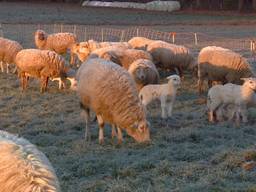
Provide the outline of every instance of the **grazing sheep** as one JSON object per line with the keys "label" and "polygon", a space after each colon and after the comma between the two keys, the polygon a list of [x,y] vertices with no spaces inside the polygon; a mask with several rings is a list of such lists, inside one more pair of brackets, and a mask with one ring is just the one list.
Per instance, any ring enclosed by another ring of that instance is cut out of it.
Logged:
{"label": "grazing sheep", "polygon": [[6,72],[9,73],[9,65],[15,63],[15,58],[17,54],[21,49],[22,51],[22,47],[18,42],[4,38],[1,38],[0,36],[0,61],[1,71],[4,72],[4,63],[6,66]]}
{"label": "grazing sheep", "polygon": [[48,83],[49,78],[53,78],[58,77],[64,78],[66,76],[65,72],[64,59],[59,55],[53,51],[46,50],[30,49],[22,49],[17,55],[15,60],[19,71],[19,75],[21,79],[22,84],[22,88],[24,91],[27,87],[29,77],[40,78],[41,82],[41,87],[40,91],[42,92],[46,91],[46,90]]}
{"label": "grazing sheep", "polygon": [[147,46],[151,43],[155,41],[144,37],[134,37],[132,38],[127,42],[131,45],[132,48],[136,49],[147,50]]}
{"label": "grazing sheep", "polygon": [[[136,88],[135,82],[127,71],[113,62],[98,58],[90,59],[86,62],[82,64],[77,73],[76,79],[78,80],[77,87],[78,94],[80,98],[81,107],[86,120],[86,131],[85,137],[89,139],[89,112],[91,108],[96,114],[99,125],[99,142],[103,144],[104,138],[103,133],[104,123],[107,122],[114,126],[118,127],[118,130],[125,129],[130,136],[134,138],[138,142],[145,142],[150,140],[150,135],[143,106],[140,102]],[[120,143],[123,138],[120,137],[118,139]]]}
{"label": "grazing sheep", "polygon": [[255,76],[248,62],[241,55],[230,50],[219,47],[214,46],[210,46],[202,49],[199,54],[198,59],[198,85],[199,93],[202,93],[202,87],[204,79],[208,79],[208,83],[209,89],[212,85],[212,81],[218,81],[223,83],[223,84],[227,83],[242,84],[241,78],[245,78]]}
{"label": "grazing sheep", "polygon": [[[211,88],[208,92],[207,103],[207,107],[209,111],[209,120],[210,122],[214,122],[214,114],[219,107],[222,107],[228,104],[233,104],[235,105],[235,109],[233,114],[236,115],[236,119],[239,124],[240,119],[240,115],[242,116],[242,120],[243,122],[247,122],[247,112],[248,104],[252,103],[254,98],[254,96],[256,89],[256,78],[242,78],[243,81],[244,79],[244,83],[242,86],[229,83],[224,85],[216,85]],[[234,115],[230,115],[230,119],[232,119]]]}
{"label": "grazing sheep", "polygon": [[177,89],[178,89],[181,83],[180,77],[177,75],[172,75],[168,77],[167,76],[168,82],[167,84],[155,85],[147,85],[142,88],[139,93],[139,97],[140,97],[142,103],[145,107],[146,108],[149,103],[156,99],[159,99],[161,103],[162,115],[161,115],[163,119],[167,118],[166,112],[168,109],[168,117],[170,117],[172,116],[172,112],[173,106],[176,96]]}
{"label": "grazing sheep", "polygon": [[[152,56],[147,52],[142,50],[130,49],[126,49],[116,48],[111,50],[101,51],[100,49],[93,52],[92,55],[95,54],[102,58],[106,60],[109,60],[123,67],[128,70],[130,65],[135,61],[139,59],[146,59],[152,61]],[[101,52],[100,53],[100,54],[97,53]]]}
{"label": "grazing sheep", "polygon": [[45,155],[40,151],[35,146],[25,139],[16,136],[4,131],[0,131],[0,192],[5,192],[60,192],[59,182],[57,178],[54,170],[51,164]]}
{"label": "grazing sheep", "polygon": [[84,62],[91,53],[96,50],[99,49],[107,47],[112,47],[127,48],[131,48],[131,46],[126,42],[99,42],[92,40],[90,40],[86,42],[81,42],[73,46],[73,51],[78,57],[80,61]]}
{"label": "grazing sheep", "polygon": [[177,69],[181,78],[183,78],[183,70],[187,69],[191,70],[195,70],[196,68],[196,64],[194,59],[189,49],[183,46],[172,44],[162,41],[154,41],[148,45],[147,50],[152,55],[154,63],[155,63],[157,67],[169,70],[172,70]]}
{"label": "grazing sheep", "polygon": [[149,60],[143,59],[138,59],[131,64],[128,70],[128,71],[134,79],[137,86],[138,91],[144,86],[148,84],[158,84],[160,79],[159,74],[153,62]]}
{"label": "grazing sheep", "polygon": [[50,50],[54,51],[59,54],[63,54],[67,53],[68,48],[70,51],[70,64],[74,64],[75,63],[75,59],[73,51],[72,51],[77,41],[76,35],[72,33],[63,33],[47,34],[45,31],[41,30],[37,30],[35,33],[35,43],[36,47],[42,50]]}

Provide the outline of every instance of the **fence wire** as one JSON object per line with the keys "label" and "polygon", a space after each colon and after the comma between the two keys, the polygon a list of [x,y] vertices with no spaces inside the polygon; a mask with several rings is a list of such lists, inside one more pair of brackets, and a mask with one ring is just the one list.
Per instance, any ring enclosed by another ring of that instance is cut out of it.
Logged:
{"label": "fence wire", "polygon": [[15,40],[19,42],[26,48],[35,48],[34,39],[34,34],[37,29],[41,29],[49,33],[68,32],[75,33],[79,41],[86,41],[90,39],[93,39],[97,41],[127,41],[135,36],[140,36],[145,37],[156,40],[161,40],[172,43],[183,45],[193,50],[197,51],[206,46],[219,46],[242,52],[248,52],[255,51],[255,44],[253,40],[248,38],[235,39],[209,35],[202,33],[186,33],[164,32],[155,30],[145,27],[135,27],[123,29],[113,28],[104,28],[96,26],[75,25],[59,24],[0,24],[0,36],[1,36]]}

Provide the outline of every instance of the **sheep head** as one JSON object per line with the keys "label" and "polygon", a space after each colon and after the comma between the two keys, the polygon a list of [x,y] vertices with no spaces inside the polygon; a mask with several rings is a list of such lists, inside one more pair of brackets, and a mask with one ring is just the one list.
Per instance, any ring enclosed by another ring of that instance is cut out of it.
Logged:
{"label": "sheep head", "polygon": [[37,47],[37,48],[42,49],[43,49],[46,43],[47,37],[47,33],[45,31],[41,30],[37,30],[35,33],[35,43]]}
{"label": "sheep head", "polygon": [[180,86],[181,82],[181,80],[179,76],[177,75],[172,75],[167,77],[168,81],[168,85],[170,82],[173,86],[178,87]]}
{"label": "sheep head", "polygon": [[150,142],[150,137],[149,124],[146,120],[144,121],[138,123],[138,122],[133,124],[132,127],[128,128],[127,131],[128,135],[129,135],[134,138],[137,142],[141,143]]}
{"label": "sheep head", "polygon": [[83,42],[75,44],[74,44],[71,49],[71,51],[77,55],[80,61],[82,61],[82,62],[86,60],[90,53],[90,51],[88,42]]}
{"label": "sheep head", "polygon": [[242,78],[240,79],[244,81],[244,85],[249,87],[251,89],[255,91],[256,91],[256,78],[251,77],[249,78]]}

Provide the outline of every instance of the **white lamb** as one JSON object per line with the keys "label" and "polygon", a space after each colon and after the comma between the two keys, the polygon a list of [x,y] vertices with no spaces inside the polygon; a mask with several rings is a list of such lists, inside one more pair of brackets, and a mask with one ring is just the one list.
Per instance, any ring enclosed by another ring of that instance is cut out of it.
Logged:
{"label": "white lamb", "polygon": [[241,78],[241,80],[244,80],[244,84],[242,86],[240,85],[233,84],[229,83],[224,85],[216,85],[211,88],[208,92],[207,105],[207,107],[209,111],[209,120],[210,122],[214,122],[214,113],[216,113],[219,108],[229,104],[233,104],[235,105],[233,114],[229,115],[231,120],[235,114],[236,116],[236,120],[238,124],[240,121],[240,116],[242,116],[242,120],[243,122],[247,122],[247,110],[249,104],[250,106],[253,102],[256,89],[256,78],[250,78]]}
{"label": "white lamb", "polygon": [[142,88],[139,94],[141,101],[145,108],[146,108],[146,106],[154,100],[157,99],[159,99],[161,103],[162,115],[161,115],[163,119],[167,118],[166,112],[168,109],[168,117],[170,117],[172,116],[172,112],[173,106],[176,96],[177,89],[178,89],[181,83],[180,77],[177,75],[172,75],[166,78],[169,80],[168,83],[159,85],[147,85]]}

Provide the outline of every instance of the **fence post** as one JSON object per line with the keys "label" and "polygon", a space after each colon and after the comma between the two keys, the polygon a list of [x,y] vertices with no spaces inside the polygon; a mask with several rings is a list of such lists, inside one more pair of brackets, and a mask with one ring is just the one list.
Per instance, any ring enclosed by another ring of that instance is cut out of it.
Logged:
{"label": "fence post", "polygon": [[195,45],[198,45],[198,40],[197,33],[194,33],[195,43]]}
{"label": "fence post", "polygon": [[253,49],[253,42],[254,41],[250,40],[250,50],[252,53]]}
{"label": "fence post", "polygon": [[75,24],[73,27],[73,33],[76,35],[77,28]]}
{"label": "fence post", "polygon": [[139,28],[137,28],[136,31],[136,35],[138,38],[139,34]]}
{"label": "fence post", "polygon": [[0,37],[4,37],[2,25],[0,22]]}
{"label": "fence post", "polygon": [[124,40],[124,30],[122,30],[121,33],[120,42],[123,42]]}
{"label": "fence post", "polygon": [[101,41],[104,42],[104,29],[102,27],[101,32]]}
{"label": "fence post", "polygon": [[63,24],[61,24],[61,30],[60,28],[61,32],[60,30],[61,34],[63,31]]}
{"label": "fence post", "polygon": [[85,26],[84,31],[84,41],[88,40],[87,39],[87,28]]}
{"label": "fence post", "polygon": [[39,24],[37,24],[37,29],[41,30],[39,29],[41,29],[41,25]]}

